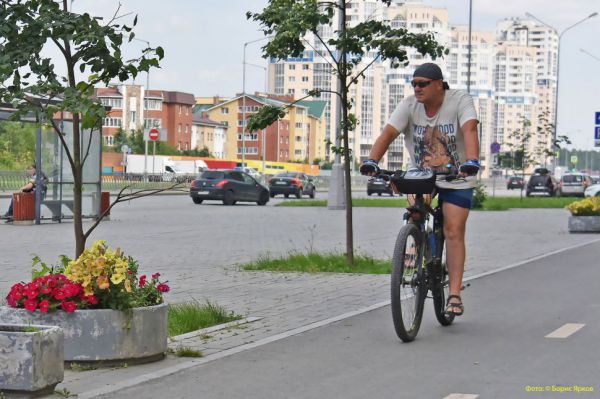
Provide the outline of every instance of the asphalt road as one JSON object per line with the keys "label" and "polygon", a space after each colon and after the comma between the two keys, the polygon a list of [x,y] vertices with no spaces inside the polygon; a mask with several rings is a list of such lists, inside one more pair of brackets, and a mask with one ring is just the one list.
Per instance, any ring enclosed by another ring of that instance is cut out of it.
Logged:
{"label": "asphalt road", "polygon": [[[600,276],[597,259],[600,243],[594,243],[575,250],[570,250],[528,263],[522,266],[475,279],[464,293],[465,314],[450,327],[440,327],[435,320],[429,299],[420,333],[415,342],[404,344],[396,337],[392,326],[389,306],[251,350],[208,363],[168,377],[121,391],[109,397],[240,398],[280,399],[285,398],[460,398],[468,399],[545,398],[600,398],[598,342],[600,338],[600,300],[597,287]],[[567,323],[581,323],[583,327],[566,338],[545,337]]]}

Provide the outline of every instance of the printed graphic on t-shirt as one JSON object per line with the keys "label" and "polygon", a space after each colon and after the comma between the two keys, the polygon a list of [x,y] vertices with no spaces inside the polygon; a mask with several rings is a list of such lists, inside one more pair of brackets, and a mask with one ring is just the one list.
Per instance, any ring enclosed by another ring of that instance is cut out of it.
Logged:
{"label": "printed graphic on t-shirt", "polygon": [[456,139],[456,134],[453,124],[430,126],[413,125],[414,139],[414,152],[417,163],[420,167],[429,168],[438,172],[449,172],[448,165],[451,165],[450,171],[455,170],[458,164],[458,157]]}

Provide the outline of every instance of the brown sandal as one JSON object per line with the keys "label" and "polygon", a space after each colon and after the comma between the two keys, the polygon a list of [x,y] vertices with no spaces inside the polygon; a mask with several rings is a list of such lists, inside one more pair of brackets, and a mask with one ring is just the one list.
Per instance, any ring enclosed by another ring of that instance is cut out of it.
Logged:
{"label": "brown sandal", "polygon": [[[445,312],[450,315],[459,316],[461,316],[464,312],[464,305],[463,305],[461,297],[458,295],[449,295],[447,299],[446,309]],[[453,299],[457,299],[460,301],[451,303],[450,300]]]}

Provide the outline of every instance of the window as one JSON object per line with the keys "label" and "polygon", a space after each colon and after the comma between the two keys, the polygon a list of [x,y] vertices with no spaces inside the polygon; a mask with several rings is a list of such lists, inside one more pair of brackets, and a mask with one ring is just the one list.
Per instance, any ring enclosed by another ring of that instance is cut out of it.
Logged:
{"label": "window", "polygon": [[153,127],[160,128],[161,126],[161,119],[150,118],[146,118],[144,122],[144,128],[148,128]]}
{"label": "window", "polygon": [[178,124],[178,127],[177,132],[180,133],[181,133],[182,124]]}
{"label": "window", "polygon": [[309,64],[303,64],[303,68],[301,69],[305,70],[309,70],[310,67]]}
{"label": "window", "polygon": [[[245,154],[258,154],[258,148],[256,147],[246,147],[248,146],[244,147],[245,151]],[[238,147],[237,149],[237,153],[240,154],[242,154],[242,147]]]}
{"label": "window", "polygon": [[107,118],[103,118],[103,126],[106,127],[121,127],[122,125],[122,118],[110,117],[105,117]]}
{"label": "window", "polygon": [[295,94],[295,89],[291,88],[289,89],[288,90],[288,94],[293,95]]}
{"label": "window", "polygon": [[302,82],[307,82],[309,81],[309,77],[307,76],[302,76]]}
{"label": "window", "polygon": [[122,109],[122,99],[120,98],[101,98],[101,104],[105,106],[109,106],[116,109]]}
{"label": "window", "polygon": [[221,110],[221,114],[228,114],[229,112],[229,111],[228,107],[222,107]]}
{"label": "window", "polygon": [[135,123],[136,119],[136,111],[130,111],[130,123]]}
{"label": "window", "polygon": [[295,65],[293,64],[288,64],[288,69],[291,70],[295,70]]}
{"label": "window", "polygon": [[112,136],[104,136],[105,145],[109,146],[113,146],[114,144],[114,137]]}
{"label": "window", "polygon": [[183,114],[182,113],[182,105],[179,105],[179,115]]}
{"label": "window", "polygon": [[297,122],[296,121],[295,126],[297,129],[301,129],[303,127],[301,122]]}
{"label": "window", "polygon": [[[245,141],[257,141],[258,139],[258,133],[245,133]],[[242,135],[240,132],[237,136],[237,138],[240,142],[242,139]]]}
{"label": "window", "polygon": [[145,108],[148,110],[161,110],[162,108],[162,100],[152,99],[147,99],[149,100],[145,100]]}
{"label": "window", "polygon": [[288,79],[289,82],[295,82],[295,77],[293,76],[289,76]]}

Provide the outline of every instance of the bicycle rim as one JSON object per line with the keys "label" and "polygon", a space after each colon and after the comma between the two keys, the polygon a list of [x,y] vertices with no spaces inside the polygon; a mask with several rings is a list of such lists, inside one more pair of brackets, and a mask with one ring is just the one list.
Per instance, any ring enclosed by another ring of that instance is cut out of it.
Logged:
{"label": "bicycle rim", "polygon": [[[434,272],[441,273],[440,279],[441,283],[435,287],[432,293],[435,314],[438,321],[442,326],[450,326],[454,320],[455,316],[454,314],[450,314],[446,312],[446,305],[445,301],[449,294],[449,282],[447,270],[445,263],[442,263],[439,269]],[[442,259],[445,259],[445,247],[442,257]]]}
{"label": "bicycle rim", "polygon": [[424,301],[427,289],[423,281],[423,271],[422,267],[423,251],[420,231],[414,224],[407,224],[401,229],[396,242],[393,258],[393,267],[391,279],[391,305],[393,322],[398,337],[406,343],[414,340],[418,332],[422,318]]}

